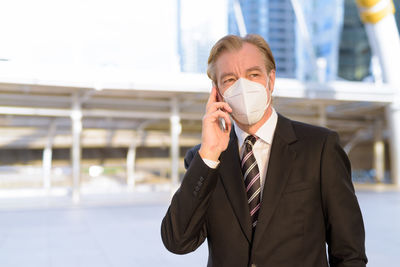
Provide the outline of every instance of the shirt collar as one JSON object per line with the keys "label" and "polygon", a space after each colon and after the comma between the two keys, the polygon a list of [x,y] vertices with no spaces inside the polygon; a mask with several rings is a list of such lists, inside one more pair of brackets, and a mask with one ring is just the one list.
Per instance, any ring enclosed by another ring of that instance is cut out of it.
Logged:
{"label": "shirt collar", "polygon": [[[276,127],[278,117],[276,112],[274,108],[272,108],[272,112],[270,117],[257,131],[255,135],[259,138],[263,140],[265,142],[271,145]],[[238,140],[239,148],[243,145],[245,139],[249,134],[238,127],[235,121],[233,121],[234,125],[234,129]]]}

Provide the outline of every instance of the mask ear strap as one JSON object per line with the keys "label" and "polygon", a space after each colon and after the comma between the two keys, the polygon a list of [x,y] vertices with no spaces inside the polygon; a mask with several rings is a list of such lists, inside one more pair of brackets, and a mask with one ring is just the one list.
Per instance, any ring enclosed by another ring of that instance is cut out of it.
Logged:
{"label": "mask ear strap", "polygon": [[270,90],[267,90],[268,97],[267,108],[269,107],[271,103],[272,97]]}
{"label": "mask ear strap", "polygon": [[269,84],[270,79],[268,79],[267,82],[267,93],[268,97],[267,108],[270,106],[272,98],[272,95]]}
{"label": "mask ear strap", "polygon": [[221,98],[216,100],[223,101],[224,99],[224,98],[222,94],[221,95],[220,91],[218,87],[216,87],[217,91],[217,97],[218,95],[219,97]]}

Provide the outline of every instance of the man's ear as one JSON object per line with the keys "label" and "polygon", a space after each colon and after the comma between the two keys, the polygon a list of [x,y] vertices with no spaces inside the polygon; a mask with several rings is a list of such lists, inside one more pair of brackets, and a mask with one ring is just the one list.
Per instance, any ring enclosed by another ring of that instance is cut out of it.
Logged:
{"label": "man's ear", "polygon": [[224,100],[218,88],[219,87],[216,87],[217,93],[217,101],[220,102],[224,102]]}
{"label": "man's ear", "polygon": [[214,82],[212,82],[213,87],[215,87],[217,92],[216,99],[217,97],[217,102],[223,102],[223,98],[221,94],[217,84]]}
{"label": "man's ear", "polygon": [[272,93],[274,89],[276,74],[275,70],[271,70],[269,74],[269,81],[268,86],[269,86],[268,90]]}

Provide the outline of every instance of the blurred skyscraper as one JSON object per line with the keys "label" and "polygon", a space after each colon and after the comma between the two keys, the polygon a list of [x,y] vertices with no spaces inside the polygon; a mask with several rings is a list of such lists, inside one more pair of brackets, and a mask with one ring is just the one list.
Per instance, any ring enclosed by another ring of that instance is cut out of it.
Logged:
{"label": "blurred skyscraper", "polygon": [[395,12],[395,17],[397,25],[399,32],[400,35],[400,0],[393,0],[395,6],[396,14]]}
{"label": "blurred skyscraper", "polygon": [[[333,80],[339,77],[349,80],[362,80],[371,75],[370,67],[371,53],[363,24],[360,20],[355,0],[239,0],[247,33],[257,33],[264,37],[270,45],[277,63],[277,76],[284,78],[295,78],[301,80]],[[208,53],[214,42],[227,33],[239,35],[239,31],[234,9],[234,0],[215,1],[209,0],[198,4],[191,0],[177,0],[178,6],[178,52],[180,56],[180,67],[182,72],[193,72],[204,73],[206,70]],[[400,0],[394,0],[397,11],[400,7]],[[396,12],[396,20],[399,26],[400,18],[400,12]],[[207,6],[207,12],[202,12],[199,6]],[[297,10],[293,8],[292,3],[298,3]]]}
{"label": "blurred skyscraper", "polygon": [[360,81],[370,74],[370,69],[371,51],[364,26],[360,19],[357,6],[354,0],[345,0],[344,7],[344,23],[341,38],[340,48],[339,69],[338,75],[344,79]]}
{"label": "blurred skyscraper", "polygon": [[[267,40],[274,54],[277,65],[277,75],[280,77],[288,77],[292,78],[296,77],[296,50],[295,21],[295,16],[289,0],[252,0],[248,1],[240,0],[240,5],[247,33],[254,33],[259,34]],[[229,33],[239,35],[239,30],[234,11],[234,0],[229,0],[228,15],[228,29]]]}
{"label": "blurred skyscraper", "polygon": [[[335,79],[337,75],[337,68],[340,32],[342,24],[343,12],[343,0],[297,0],[299,9],[295,11],[290,0],[239,0],[242,11],[246,27],[247,33],[256,33],[262,35],[269,43],[277,61],[277,73],[278,77],[296,78],[302,80],[306,80],[317,78],[317,73],[321,74],[323,80]],[[239,34],[238,27],[233,9],[234,0],[229,0],[229,21],[228,25],[229,33],[235,34]]]}
{"label": "blurred skyscraper", "polygon": [[[340,47],[339,70],[338,75],[344,79],[351,80],[360,81],[372,76],[371,69],[371,61],[372,53],[364,26],[364,25],[360,19],[357,6],[354,0],[345,0],[344,5],[344,22],[341,39]],[[398,29],[400,25],[400,14],[399,10],[400,6],[400,0],[393,0],[396,10],[395,17],[397,24]],[[374,64],[379,64],[377,60]]]}

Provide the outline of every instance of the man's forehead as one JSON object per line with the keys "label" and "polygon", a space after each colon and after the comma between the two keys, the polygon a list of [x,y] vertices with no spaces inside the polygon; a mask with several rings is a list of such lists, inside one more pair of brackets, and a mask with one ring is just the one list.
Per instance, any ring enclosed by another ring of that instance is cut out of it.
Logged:
{"label": "man's forehead", "polygon": [[216,70],[218,75],[224,72],[229,71],[229,69],[237,69],[239,66],[243,72],[252,69],[265,69],[265,56],[254,44],[245,43],[240,49],[227,51],[222,52],[216,61]]}
{"label": "man's forehead", "polygon": [[253,56],[262,58],[264,56],[263,55],[259,49],[258,47],[253,44],[249,43],[243,43],[243,45],[239,48],[235,48],[223,51],[218,58],[217,61],[221,58],[227,57],[229,58],[236,57],[240,58],[241,57],[247,57],[252,55]]}

